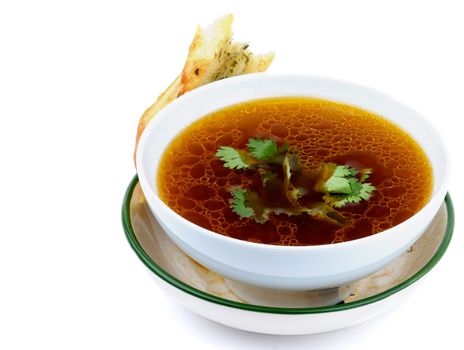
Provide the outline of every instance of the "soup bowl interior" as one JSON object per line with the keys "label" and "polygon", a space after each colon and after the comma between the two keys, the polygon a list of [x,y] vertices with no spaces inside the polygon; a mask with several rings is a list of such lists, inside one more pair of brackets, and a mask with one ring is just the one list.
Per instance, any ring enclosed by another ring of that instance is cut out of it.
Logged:
{"label": "soup bowl interior", "polygon": [[[420,115],[404,105],[375,90],[339,80],[311,76],[251,74],[222,80],[199,88],[182,96],[163,109],[146,128],[140,140],[136,160],[140,183],[150,209],[173,241],[191,257],[207,267],[231,279],[267,288],[294,290],[322,289],[339,286],[361,278],[379,269],[398,256],[419,238],[438,210],[445,196],[448,168],[447,156],[441,138],[431,124]],[[255,99],[286,96],[302,96],[322,98],[351,105],[365,109],[392,121],[410,134],[422,148],[430,160],[434,178],[433,193],[425,206],[409,219],[396,226],[374,235],[342,243],[314,246],[276,246],[242,241],[215,233],[189,222],[169,208],[159,197],[156,181],[160,160],[169,144],[179,133],[193,122],[210,113],[231,105]]]}

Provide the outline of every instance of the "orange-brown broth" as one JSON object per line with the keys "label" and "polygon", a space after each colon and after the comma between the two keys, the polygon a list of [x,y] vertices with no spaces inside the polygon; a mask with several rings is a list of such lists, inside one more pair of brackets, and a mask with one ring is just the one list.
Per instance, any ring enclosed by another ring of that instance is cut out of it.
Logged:
{"label": "orange-brown broth", "polygon": [[[418,144],[403,130],[385,119],[374,114],[352,106],[320,99],[299,98],[276,98],[257,100],[232,106],[215,112],[195,122],[178,135],[168,147],[161,161],[157,179],[159,194],[163,201],[183,217],[203,227],[224,235],[248,241],[280,245],[317,245],[347,241],[371,235],[396,225],[410,217],[424,206],[431,194],[433,181],[432,170],[428,159]],[[258,224],[252,219],[241,219],[229,208],[230,188],[239,185],[245,188],[252,188],[260,181],[254,173],[241,170],[224,169],[223,162],[215,157],[216,150],[222,145],[243,149],[251,137],[273,138],[280,143],[287,143],[298,154],[301,164],[316,175],[321,163],[330,161],[360,168],[372,168],[373,172],[369,180],[377,188],[370,200],[341,208],[340,212],[351,220],[351,225],[342,228],[303,215],[291,217],[284,215],[273,215],[266,224]]]}

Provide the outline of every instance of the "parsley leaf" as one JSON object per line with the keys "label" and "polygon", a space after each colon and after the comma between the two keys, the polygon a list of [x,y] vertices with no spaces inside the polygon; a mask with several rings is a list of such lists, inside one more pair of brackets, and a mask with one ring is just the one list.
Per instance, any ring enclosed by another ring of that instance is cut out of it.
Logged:
{"label": "parsley leaf", "polygon": [[356,170],[347,166],[341,165],[337,165],[333,163],[329,163],[331,168],[334,168],[333,173],[330,178],[325,181],[325,188],[327,192],[341,194],[352,194],[353,190],[351,187],[351,180],[353,179],[357,172]]}
{"label": "parsley leaf", "polygon": [[[301,215],[306,214],[323,221],[338,225],[344,225],[349,221],[334,208],[340,208],[349,203],[356,203],[370,199],[375,188],[372,184],[365,182],[372,173],[372,169],[359,169],[334,163],[326,163],[322,164],[316,183],[313,188],[313,182],[309,182],[309,188],[302,186],[301,179],[307,177],[307,172],[300,164],[298,156],[290,150],[288,144],[278,146],[275,140],[271,139],[249,138],[247,145],[247,150],[239,150],[226,146],[219,147],[215,155],[224,162],[224,167],[231,169],[254,169],[261,177],[263,197],[257,192],[239,187],[235,187],[230,190],[232,197],[229,201],[233,212],[241,218],[252,218],[258,223],[265,223],[271,214]],[[300,205],[300,198],[313,191],[322,193],[322,200],[304,205]],[[295,178],[294,182],[298,183],[300,187],[296,187],[291,181]],[[286,207],[276,207],[282,204]]]}
{"label": "parsley leaf", "polygon": [[346,194],[351,194],[352,190],[350,184],[350,180],[346,178],[342,177],[339,177],[333,176],[326,181],[325,186],[327,190],[327,192],[333,193]]}
{"label": "parsley leaf", "polygon": [[245,201],[248,206],[252,209],[253,213],[253,217],[257,223],[264,223],[269,220],[269,216],[272,212],[272,209],[265,206],[260,196],[255,191],[245,190]]}
{"label": "parsley leaf", "polygon": [[369,183],[363,183],[362,185],[362,189],[361,187],[359,195],[362,199],[367,200],[369,200],[371,196],[373,191],[375,190],[375,186],[374,186]]}
{"label": "parsley leaf", "polygon": [[315,189],[320,192],[324,192],[323,200],[328,204],[339,209],[349,203],[358,203],[364,200],[369,200],[375,187],[369,183],[363,183],[369,177],[372,172],[372,169],[363,169],[359,170],[343,165],[337,165],[334,163],[326,163],[322,165],[320,173],[320,179],[316,185]]}
{"label": "parsley leaf", "polygon": [[234,188],[230,191],[233,197],[233,198],[229,200],[232,209],[234,213],[235,213],[242,218],[247,218],[252,217],[254,213],[252,209],[246,206],[245,196],[246,190],[245,190],[241,188]]}
{"label": "parsley leaf", "polygon": [[243,152],[227,146],[222,146],[216,151],[216,156],[224,162],[224,167],[231,169],[241,169],[250,167],[251,163],[252,163],[249,158],[247,154]]}
{"label": "parsley leaf", "polygon": [[346,178],[355,176],[357,172],[357,170],[353,168],[351,168],[345,165],[337,165],[334,172],[332,176],[341,177],[346,177]]}
{"label": "parsley leaf", "polygon": [[241,169],[253,167],[256,168],[265,167],[263,168],[269,167],[270,164],[280,164],[283,153],[287,152],[288,148],[287,144],[282,145],[281,147],[277,147],[277,144],[275,140],[269,139],[249,138],[247,145],[249,152],[245,150],[238,150],[232,147],[227,146],[223,146],[218,149],[215,155],[224,162],[224,167],[231,169]]}
{"label": "parsley leaf", "polygon": [[369,200],[372,195],[372,193],[376,188],[369,183],[360,183],[358,182],[356,187],[359,186],[353,194],[348,195],[332,194],[328,193],[323,196],[323,200],[330,205],[334,206],[336,208],[340,208],[344,206],[349,203],[358,203],[364,200]]}
{"label": "parsley leaf", "polygon": [[264,206],[261,199],[257,193],[253,191],[243,189],[239,187],[237,187],[230,190],[233,197],[230,201],[231,207],[234,213],[235,213],[241,218],[248,218],[253,217],[257,223],[265,223],[269,218],[269,214],[271,213],[271,209]]}
{"label": "parsley leaf", "polygon": [[277,145],[275,140],[269,139],[250,138],[248,141],[247,146],[252,156],[259,160],[267,160],[271,158],[276,155],[277,151]]}

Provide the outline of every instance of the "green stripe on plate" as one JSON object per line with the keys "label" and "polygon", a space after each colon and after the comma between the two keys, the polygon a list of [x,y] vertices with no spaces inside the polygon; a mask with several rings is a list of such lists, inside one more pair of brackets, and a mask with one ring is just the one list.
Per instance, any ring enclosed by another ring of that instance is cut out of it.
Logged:
{"label": "green stripe on plate", "polygon": [[249,311],[279,314],[312,314],[341,311],[355,308],[367,305],[384,299],[398,292],[416,282],[431,270],[435,266],[445,253],[451,240],[454,228],[454,211],[452,202],[449,193],[446,195],[445,200],[447,211],[447,225],[445,235],[437,251],[427,264],[415,274],[400,284],[383,292],[367,298],[345,304],[339,304],[330,306],[306,308],[293,308],[273,307],[247,304],[224,299],[201,291],[179,280],[167,272],[148,256],[138,241],[132,227],[130,217],[130,203],[133,191],[138,182],[138,176],[135,175],[128,187],[124,197],[122,209],[122,222],[125,233],[130,245],[142,262],[155,274],[164,281],[185,292],[201,299],[228,307]]}

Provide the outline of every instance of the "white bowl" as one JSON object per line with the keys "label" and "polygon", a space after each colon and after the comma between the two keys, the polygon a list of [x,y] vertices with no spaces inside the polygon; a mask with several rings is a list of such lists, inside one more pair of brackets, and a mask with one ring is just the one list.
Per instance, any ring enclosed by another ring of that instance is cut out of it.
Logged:
{"label": "white bowl", "polygon": [[[446,194],[448,167],[447,157],[442,140],[432,125],[420,115],[402,104],[377,91],[351,83],[327,78],[297,75],[281,75],[252,74],[222,80],[199,88],[182,96],[164,108],[146,128],[140,140],[136,160],[140,184],[152,212],[173,241],[187,254],[206,267],[233,280],[267,288],[293,290],[309,290],[336,287],[364,277],[383,267],[408,249],[421,235],[437,212]],[[205,229],[186,220],[171,209],[159,198],[156,183],[156,176],[160,160],[166,148],[179,133],[193,122],[216,110],[245,101],[276,96],[307,96],[323,98],[360,107],[387,118],[400,126],[416,139],[427,155],[433,168],[434,186],[432,195],[428,203],[412,217],[391,229],[364,238],[336,244],[313,246],[277,246],[248,242],[224,236]]]}

